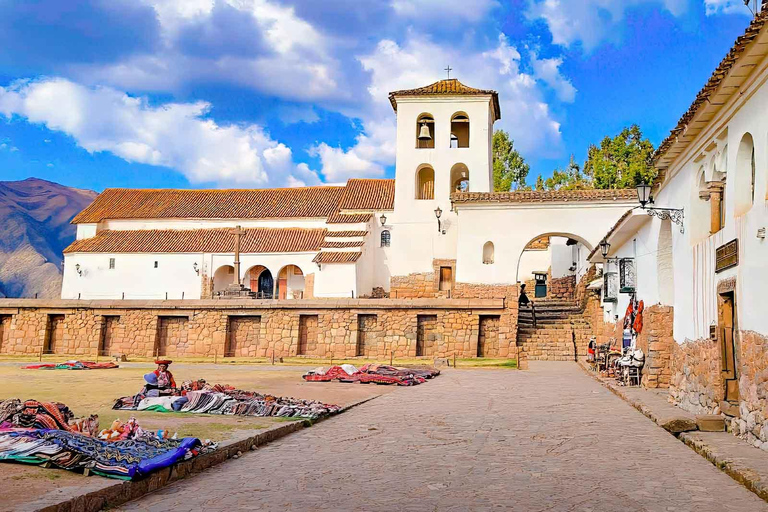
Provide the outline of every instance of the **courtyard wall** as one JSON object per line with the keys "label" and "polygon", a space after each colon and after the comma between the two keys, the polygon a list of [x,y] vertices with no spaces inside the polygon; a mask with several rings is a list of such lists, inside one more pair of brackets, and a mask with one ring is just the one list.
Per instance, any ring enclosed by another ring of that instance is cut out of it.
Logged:
{"label": "courtyard wall", "polygon": [[91,301],[12,299],[0,300],[0,354],[35,355],[45,352],[90,359],[100,355],[191,357],[235,356],[242,357],[286,357],[300,355],[337,358],[363,356],[381,358],[396,357],[487,357],[516,358],[516,307],[510,307],[499,291],[492,287],[464,285],[462,294],[473,293],[474,298],[374,299],[337,299],[272,301],[250,300],[124,301]]}

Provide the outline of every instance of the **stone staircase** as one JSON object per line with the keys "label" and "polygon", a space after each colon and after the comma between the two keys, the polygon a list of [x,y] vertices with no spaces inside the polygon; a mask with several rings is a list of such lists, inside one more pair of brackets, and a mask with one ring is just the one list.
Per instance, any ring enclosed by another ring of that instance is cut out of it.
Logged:
{"label": "stone staircase", "polygon": [[546,360],[573,361],[576,353],[580,356],[586,355],[587,346],[591,330],[589,324],[583,317],[581,307],[573,300],[565,300],[545,299],[535,301],[536,322],[535,326],[531,308],[520,308],[518,315],[518,348],[526,354],[529,360]]}

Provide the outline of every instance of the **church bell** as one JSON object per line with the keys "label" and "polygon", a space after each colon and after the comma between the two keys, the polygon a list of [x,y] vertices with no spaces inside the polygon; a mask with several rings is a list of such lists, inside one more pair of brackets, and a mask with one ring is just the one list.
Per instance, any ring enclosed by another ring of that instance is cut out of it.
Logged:
{"label": "church bell", "polygon": [[423,122],[420,128],[419,134],[418,137],[419,140],[429,140],[432,138],[430,134],[429,129],[426,122]]}

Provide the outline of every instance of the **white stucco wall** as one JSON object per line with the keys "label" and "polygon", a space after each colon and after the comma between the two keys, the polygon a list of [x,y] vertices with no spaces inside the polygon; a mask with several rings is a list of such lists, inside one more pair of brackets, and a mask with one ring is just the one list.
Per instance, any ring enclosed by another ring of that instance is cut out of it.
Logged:
{"label": "white stucco wall", "polygon": [[[531,241],[543,235],[566,236],[585,241],[590,251],[616,222],[634,203],[630,201],[616,201],[608,203],[556,203],[473,205],[459,205],[459,216],[460,221],[457,256],[457,281],[472,283],[514,284],[518,280],[522,281],[523,277],[518,278],[518,262],[525,246]],[[481,257],[483,244],[491,240],[495,246],[495,264],[483,266]]]}
{"label": "white stucco wall", "polygon": [[[390,275],[405,275],[417,272],[431,272],[433,259],[455,259],[458,232],[457,217],[451,210],[450,195],[452,191],[450,180],[451,171],[455,164],[465,164],[469,172],[469,190],[479,192],[491,190],[491,142],[493,121],[490,96],[474,97],[398,98],[397,123],[396,189],[395,210],[387,223],[393,227],[392,247],[388,254]],[[470,148],[450,148],[450,127],[451,117],[458,112],[465,112],[470,120]],[[435,123],[435,149],[416,148],[417,119],[423,112],[433,115]],[[435,171],[435,187],[434,200],[416,200],[417,172],[421,165],[430,165]],[[439,230],[434,210],[439,206],[442,211],[441,221],[445,235]]]}
{"label": "white stucco wall", "polygon": [[[201,269],[204,259],[203,254],[88,254],[79,253],[65,255],[64,274],[62,289],[62,299],[119,299],[123,298],[128,299],[165,299],[167,294],[169,299],[199,299],[201,292],[201,277],[196,274],[193,267],[196,262]],[[115,258],[115,269],[109,269],[109,257]],[[80,264],[82,276],[77,275],[76,264]],[[154,261],[158,261],[158,268],[154,268]]]}

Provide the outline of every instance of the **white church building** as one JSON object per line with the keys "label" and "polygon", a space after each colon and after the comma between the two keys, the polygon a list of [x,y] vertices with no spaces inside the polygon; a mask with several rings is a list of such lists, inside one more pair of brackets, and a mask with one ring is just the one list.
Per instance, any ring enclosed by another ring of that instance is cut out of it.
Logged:
{"label": "white church building", "polygon": [[534,271],[554,278],[571,275],[581,278],[588,266],[587,257],[609,228],[636,202],[635,191],[613,190],[543,192],[533,191],[493,192],[492,157],[493,125],[501,116],[497,92],[468,87],[453,78],[420,88],[393,92],[388,95],[397,118],[397,149],[395,179],[350,179],[345,185],[274,189],[206,190],[161,190],[107,189],[72,221],[77,225],[77,239],[65,251],[62,299],[195,299],[220,297],[239,282],[258,299],[346,298],[421,296],[414,286],[425,275],[434,276],[434,292],[449,298],[456,283],[511,285],[532,279]]}

